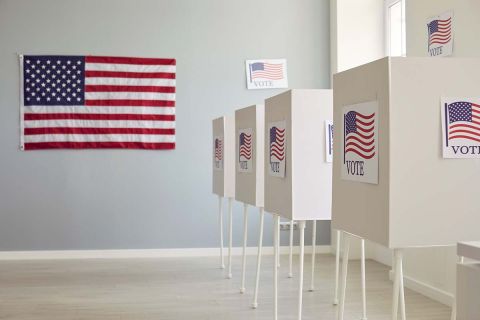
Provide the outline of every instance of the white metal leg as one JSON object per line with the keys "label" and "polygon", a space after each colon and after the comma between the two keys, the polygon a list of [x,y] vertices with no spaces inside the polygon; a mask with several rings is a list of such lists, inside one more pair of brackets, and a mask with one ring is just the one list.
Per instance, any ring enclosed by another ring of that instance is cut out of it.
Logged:
{"label": "white metal leg", "polygon": [[345,299],[346,293],[347,278],[348,266],[348,260],[350,245],[350,237],[347,233],[343,233],[343,246],[342,267],[340,295],[340,303],[338,311],[338,320],[343,320],[344,316]]}
{"label": "white metal leg", "polygon": [[244,294],[245,290],[245,283],[246,263],[246,256],[247,240],[248,220],[248,206],[245,202],[244,205],[243,211],[244,217],[244,225],[243,246],[242,267],[242,275],[240,293]]}
{"label": "white metal leg", "polygon": [[309,291],[312,292],[314,291],[314,285],[315,265],[316,245],[316,221],[314,220],[312,224],[312,246],[311,265],[311,280],[310,287]]}
{"label": "white metal leg", "polygon": [[219,219],[220,239],[220,267],[221,269],[225,269],[224,259],[223,248],[224,241],[223,236],[223,205],[222,200],[224,199],[220,196],[218,196],[218,201]]}
{"label": "white metal leg", "polygon": [[273,240],[274,246],[274,262],[273,266],[274,272],[274,304],[273,302],[274,310],[274,320],[278,320],[278,269],[277,264],[279,252],[278,249],[279,240],[278,242],[279,234],[279,221],[280,219],[278,215],[275,215],[274,220],[274,242]]}
{"label": "white metal leg", "polygon": [[405,302],[404,285],[403,266],[403,253],[404,252],[400,251],[401,256],[400,263],[398,267],[399,271],[399,288],[400,308],[401,316],[402,320],[406,320]]}
{"label": "white metal leg", "polygon": [[367,320],[366,305],[366,289],[365,268],[365,239],[361,239],[361,277],[362,297],[362,320]]}
{"label": "white metal leg", "polygon": [[334,298],[333,305],[337,305],[338,303],[338,296],[339,276],[340,256],[341,235],[341,231],[337,229],[336,234],[336,258],[335,277],[335,281]]}
{"label": "white metal leg", "polygon": [[[453,298],[453,301],[451,315],[451,320],[456,320],[457,307],[456,294],[456,292]],[[464,260],[464,258],[463,256],[459,256],[458,258],[458,262],[461,264],[463,264]]]}
{"label": "white metal leg", "polygon": [[304,241],[305,225],[305,221],[301,220],[303,221],[299,221],[300,241],[299,265],[299,281],[298,302],[298,307],[297,320],[301,320],[302,318],[303,296],[303,279],[304,257]]}
{"label": "white metal leg", "polygon": [[279,219],[279,223],[277,225],[278,232],[277,243],[278,241],[277,246],[277,252],[278,250],[277,257],[277,266],[279,269],[280,265],[280,250],[279,252],[280,248],[280,216]]}
{"label": "white metal leg", "polygon": [[263,239],[264,217],[264,209],[265,208],[261,207],[259,208],[260,212],[260,216],[259,237],[258,246],[257,261],[256,278],[255,282],[254,295],[254,300],[252,304],[252,306],[254,309],[258,307],[258,293],[259,285],[260,273],[261,261],[262,251]]}
{"label": "white metal leg", "polygon": [[398,313],[399,301],[401,290],[400,286],[403,284],[402,275],[402,253],[400,249],[394,249],[394,279],[393,290],[392,313],[392,320],[397,320]]}
{"label": "white metal leg", "polygon": [[232,198],[228,198],[228,203],[229,223],[229,241],[228,260],[228,273],[227,278],[230,279],[232,278],[232,243],[233,223],[233,219],[232,204],[233,200]]}
{"label": "white metal leg", "polygon": [[293,236],[294,220],[291,220],[290,223],[289,242],[289,270],[288,277],[291,278],[293,277],[292,267],[293,253]]}

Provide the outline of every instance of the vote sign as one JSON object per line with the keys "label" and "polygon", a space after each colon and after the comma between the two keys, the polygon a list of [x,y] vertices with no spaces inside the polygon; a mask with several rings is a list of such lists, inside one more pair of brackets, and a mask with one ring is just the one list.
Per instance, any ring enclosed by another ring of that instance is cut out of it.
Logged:
{"label": "vote sign", "polygon": [[251,172],[253,163],[253,128],[247,128],[245,129],[240,129],[238,132],[238,143],[239,141],[238,148],[239,148],[238,153],[238,172]]}
{"label": "vote sign", "polygon": [[214,161],[213,165],[215,170],[223,170],[224,149],[224,140],[222,136],[215,136],[214,139],[213,143],[214,155]]}
{"label": "vote sign", "polygon": [[342,143],[343,157],[341,175],[341,179],[374,184],[378,184],[378,101],[370,101],[369,102],[351,105],[343,107],[342,129],[343,135]]}
{"label": "vote sign", "polygon": [[442,125],[442,132],[443,158],[480,158],[480,98],[442,98],[441,103]]}
{"label": "vote sign", "polygon": [[269,148],[269,173],[271,176],[283,178],[285,177],[286,161],[286,121],[281,121],[277,122],[273,122],[269,123],[267,132],[268,136]]}

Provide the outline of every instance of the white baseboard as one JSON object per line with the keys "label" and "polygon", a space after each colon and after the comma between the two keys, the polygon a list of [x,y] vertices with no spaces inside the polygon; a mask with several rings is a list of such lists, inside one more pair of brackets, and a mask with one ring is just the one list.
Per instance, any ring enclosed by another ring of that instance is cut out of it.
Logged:
{"label": "white baseboard", "polygon": [[[131,249],[109,250],[59,250],[37,251],[0,251],[0,261],[11,260],[47,260],[70,259],[118,259],[141,258],[161,258],[200,257],[219,256],[219,248],[179,248],[177,249]],[[316,246],[316,252],[320,254],[330,252],[330,245]],[[232,247],[232,255],[239,256],[243,251],[243,247]],[[249,255],[257,255],[257,247],[247,247],[246,253]],[[273,247],[263,247],[262,254],[269,255],[273,255]],[[280,246],[280,254],[287,254],[289,251],[289,246]],[[305,253],[311,253],[312,246],[305,246]],[[299,250],[299,246],[293,246],[293,253],[298,254]],[[228,247],[224,247],[224,254],[228,255]]]}
{"label": "white baseboard", "polygon": [[[421,294],[431,299],[451,307],[453,303],[453,295],[450,293],[432,286],[426,283],[420,281],[408,276],[404,276],[404,283],[405,287]],[[389,271],[389,277],[393,282],[393,271]]]}

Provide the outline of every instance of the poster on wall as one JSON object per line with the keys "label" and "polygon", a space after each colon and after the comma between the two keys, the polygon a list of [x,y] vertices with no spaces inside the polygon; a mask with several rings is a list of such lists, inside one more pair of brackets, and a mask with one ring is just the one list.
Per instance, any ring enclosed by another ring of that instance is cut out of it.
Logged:
{"label": "poster on wall", "polygon": [[268,127],[269,137],[269,174],[274,177],[285,178],[286,162],[286,121],[285,121],[273,122],[269,123]]}
{"label": "poster on wall", "polygon": [[343,137],[342,141],[343,147],[343,158],[341,175],[342,179],[347,180],[366,183],[378,184],[378,101],[371,101],[363,103],[346,106],[343,109],[343,114],[342,129]]}
{"label": "poster on wall", "polygon": [[427,47],[429,56],[434,57],[450,56],[453,52],[453,11],[449,11],[439,15],[428,18],[427,22],[428,42]]}
{"label": "poster on wall", "polygon": [[443,158],[480,158],[480,97],[474,98],[444,98],[441,99],[441,109]]}
{"label": "poster on wall", "polygon": [[247,173],[252,171],[253,157],[252,139],[253,139],[253,128],[247,128],[245,129],[240,129],[238,132],[239,149],[238,152],[239,157],[238,158],[238,172],[242,172]]}
{"label": "poster on wall", "polygon": [[246,67],[247,89],[261,89],[284,88],[288,88],[287,67],[287,63],[286,59],[259,59],[255,60],[246,60]]}
{"label": "poster on wall", "polygon": [[331,120],[325,120],[325,149],[326,161],[327,163],[331,163],[333,158],[333,121]]}
{"label": "poster on wall", "polygon": [[215,136],[214,139],[214,149],[214,170],[218,170],[219,171],[223,170],[224,149],[224,147],[223,136]]}

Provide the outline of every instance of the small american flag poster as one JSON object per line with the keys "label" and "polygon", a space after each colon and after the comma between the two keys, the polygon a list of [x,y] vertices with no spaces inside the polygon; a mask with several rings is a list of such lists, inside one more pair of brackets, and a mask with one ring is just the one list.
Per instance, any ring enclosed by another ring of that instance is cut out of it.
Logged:
{"label": "small american flag poster", "polygon": [[238,172],[243,172],[245,173],[252,172],[253,158],[253,128],[247,128],[245,129],[240,129],[238,132]]}
{"label": "small american flag poster", "polygon": [[287,63],[286,59],[262,59],[258,60],[246,60],[246,67],[247,89],[261,89],[284,88],[288,88],[287,67]]}
{"label": "small american flag poster", "polygon": [[371,102],[360,103],[343,107],[342,130],[343,135],[342,140],[343,157],[341,179],[374,184],[378,184],[378,118],[378,101],[369,101]]}
{"label": "small american flag poster", "polygon": [[224,141],[223,136],[216,136],[214,137],[213,146],[213,164],[214,170],[218,170],[219,171],[223,170],[224,152]]}
{"label": "small american flag poster", "polygon": [[429,56],[434,57],[448,56],[452,55],[453,51],[453,11],[449,11],[439,15],[428,18],[427,23],[427,44],[428,52]]}
{"label": "small american flag poster", "polygon": [[286,170],[286,139],[287,135],[286,128],[286,122],[284,119],[283,121],[273,122],[269,123],[268,128],[269,155],[269,174],[275,177],[284,178]]}
{"label": "small american flag poster", "polygon": [[331,163],[333,159],[333,121],[331,120],[325,120],[325,149],[326,161],[327,163]]}
{"label": "small american flag poster", "polygon": [[443,158],[480,158],[480,98],[447,98],[443,97],[441,101],[442,135],[443,148]]}
{"label": "small american flag poster", "polygon": [[175,149],[175,95],[176,63],[175,59],[95,56],[50,55],[20,55],[20,104],[21,150],[56,149],[116,148],[135,149]]}

